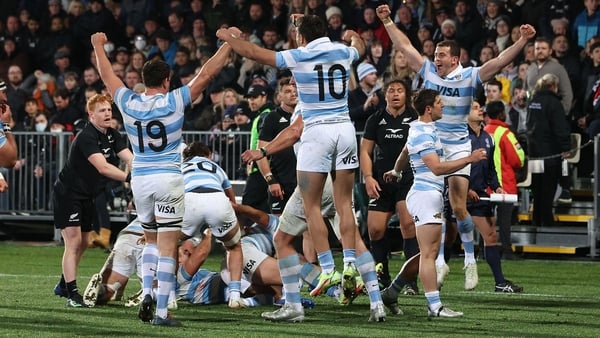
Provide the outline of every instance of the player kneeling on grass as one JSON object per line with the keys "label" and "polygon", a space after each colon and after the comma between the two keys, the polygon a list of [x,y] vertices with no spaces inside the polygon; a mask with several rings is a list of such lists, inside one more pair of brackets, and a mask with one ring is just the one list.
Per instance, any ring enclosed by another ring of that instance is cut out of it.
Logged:
{"label": "player kneeling on grass", "polygon": [[183,222],[182,234],[188,237],[193,236],[203,224],[207,224],[218,241],[222,242],[227,252],[227,267],[230,273],[231,280],[229,284],[229,307],[234,308],[244,307],[240,299],[243,254],[240,241],[241,232],[231,203],[235,204],[235,195],[226,173],[214,162],[210,160],[212,154],[210,149],[205,144],[198,142],[193,142],[187,146],[183,153],[184,161],[182,165],[182,171],[184,176],[185,192],[185,212]]}

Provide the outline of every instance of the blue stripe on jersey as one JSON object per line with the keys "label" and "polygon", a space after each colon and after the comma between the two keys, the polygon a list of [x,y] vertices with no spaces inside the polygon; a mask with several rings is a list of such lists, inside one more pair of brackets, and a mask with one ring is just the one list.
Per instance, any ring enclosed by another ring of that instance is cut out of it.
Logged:
{"label": "blue stripe on jersey", "polygon": [[287,50],[276,53],[276,67],[291,69],[297,84],[299,100],[301,104],[303,120],[307,122],[317,119],[335,119],[348,118],[349,113],[347,103],[348,89],[352,63],[357,60],[359,56],[356,48],[346,46],[340,43],[334,43],[326,37],[314,40],[304,47],[291,50]]}
{"label": "blue stripe on jersey", "polygon": [[135,233],[144,234],[144,230],[141,225],[141,223],[137,217],[122,230],[124,231],[133,232]]}
{"label": "blue stripe on jersey", "polygon": [[7,140],[6,141],[6,136],[4,132],[3,131],[3,127],[4,125],[2,121],[0,121],[0,147],[4,146]]}
{"label": "blue stripe on jersey", "polygon": [[279,217],[269,214],[269,224],[267,228],[254,224],[249,228],[247,233],[241,240],[242,245],[250,245],[254,247],[258,250],[270,256],[275,256],[275,250],[273,242],[273,235],[279,224]]}
{"label": "blue stripe on jersey", "polygon": [[211,290],[210,286],[213,279],[218,277],[218,273],[204,269],[199,269],[194,275],[191,280],[189,289],[187,292],[188,301],[193,301],[194,304],[210,304],[211,296]]}
{"label": "blue stripe on jersey", "polygon": [[426,123],[420,121],[416,121],[411,124],[406,144],[408,149],[411,166],[413,170],[414,178],[413,185],[410,189],[425,191],[430,191],[434,190],[442,192],[444,183],[444,176],[435,176],[422,160],[422,156],[433,152],[437,153],[440,160],[443,160],[442,146],[439,138],[437,134],[434,122]]}
{"label": "blue stripe on jersey", "polygon": [[181,160],[180,147],[182,136],[183,116],[185,107],[191,103],[190,91],[188,86],[184,86],[164,94],[148,96],[144,94],[139,95],[125,87],[120,87],[117,91],[115,97],[115,103],[122,113],[124,124],[134,155],[132,166],[132,176],[165,173],[180,173],[180,166]]}
{"label": "blue stripe on jersey", "polygon": [[447,78],[443,79],[437,74],[437,70],[435,64],[425,58],[423,65],[418,74],[424,79],[424,88],[433,89],[439,91],[444,106],[442,119],[436,121],[439,136],[445,144],[451,144],[451,140],[458,140],[464,138],[468,138],[468,133],[467,118],[470,111],[472,100],[481,81],[479,74],[480,67],[460,68],[451,73]]}
{"label": "blue stripe on jersey", "polygon": [[185,193],[197,188],[208,188],[223,191],[226,189],[231,188],[231,183],[228,178],[227,175],[221,167],[209,159],[200,156],[196,156],[182,163],[182,170],[184,177]]}

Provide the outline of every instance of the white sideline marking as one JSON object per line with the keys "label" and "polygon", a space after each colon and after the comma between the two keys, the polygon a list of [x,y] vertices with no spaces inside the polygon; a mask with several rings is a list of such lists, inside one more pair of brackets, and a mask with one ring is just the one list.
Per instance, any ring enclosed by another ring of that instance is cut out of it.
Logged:
{"label": "white sideline marking", "polygon": [[55,278],[59,278],[62,277],[58,275],[52,276],[54,275],[32,275],[12,274],[8,274],[0,273],[0,277],[22,278],[24,277],[39,278],[49,278],[53,279]]}
{"label": "white sideline marking", "polygon": [[491,291],[460,291],[456,293],[465,294],[475,294],[488,295],[492,294],[502,296],[510,295],[519,296],[530,296],[542,298],[573,299],[571,298],[590,299],[596,299],[600,300],[600,296],[573,296],[554,294],[540,294],[523,292],[521,293],[503,293]]}

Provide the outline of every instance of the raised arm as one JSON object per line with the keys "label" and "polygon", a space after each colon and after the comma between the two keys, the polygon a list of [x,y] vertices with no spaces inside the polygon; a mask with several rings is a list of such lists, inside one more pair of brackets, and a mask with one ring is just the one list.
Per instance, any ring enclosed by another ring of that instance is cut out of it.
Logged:
{"label": "raised arm", "polygon": [[276,153],[293,145],[299,140],[303,130],[303,124],[302,117],[298,116],[291,125],[282,130],[273,140],[258,150],[246,150],[242,155],[243,161],[247,162],[260,159],[268,155]]}
{"label": "raised arm", "polygon": [[274,51],[266,49],[240,38],[241,31],[235,27],[228,28],[221,28],[216,32],[216,36],[221,40],[230,44],[235,52],[240,55],[256,61],[260,63],[274,67],[276,67],[276,54]]}
{"label": "raised arm", "polygon": [[411,43],[409,39],[394,23],[390,17],[391,13],[388,5],[379,5],[376,10],[377,15],[384,24],[384,26],[389,35],[395,49],[402,51],[406,58],[409,67],[416,72],[420,70],[424,62],[423,56],[419,52]]}
{"label": "raised arm", "polygon": [[188,84],[192,100],[195,101],[201,94],[213,79],[222,69],[225,66],[232,48],[228,43],[224,43],[212,57],[204,64],[199,72]]}
{"label": "raised arm", "polygon": [[356,32],[352,30],[346,30],[343,35],[342,40],[343,40],[348,43],[353,47],[357,49],[360,57],[364,55],[366,48],[365,42],[364,41],[357,32]]}
{"label": "raised arm", "polygon": [[481,67],[479,74],[482,82],[486,82],[493,78],[504,67],[517,57],[528,41],[534,37],[536,33],[535,28],[530,25],[526,24],[520,26],[520,30],[521,36],[518,41],[500,53],[497,57],[490,60],[483,65]]}
{"label": "raised arm", "polygon": [[94,49],[95,56],[99,74],[103,82],[109,91],[112,97],[115,97],[115,94],[118,88],[124,85],[122,81],[118,76],[114,74],[111,63],[106,54],[104,50],[104,44],[108,41],[106,36],[104,32],[99,32],[91,35],[91,43]]}

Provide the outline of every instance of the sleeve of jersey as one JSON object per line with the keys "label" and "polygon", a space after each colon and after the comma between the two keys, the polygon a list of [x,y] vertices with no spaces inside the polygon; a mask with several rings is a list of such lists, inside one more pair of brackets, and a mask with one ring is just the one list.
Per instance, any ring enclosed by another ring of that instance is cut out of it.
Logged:
{"label": "sleeve of jersey", "polygon": [[119,132],[115,130],[112,130],[112,134],[114,139],[115,139],[114,145],[115,153],[119,154],[118,153],[127,148],[127,146],[126,142],[124,142],[123,138]]}
{"label": "sleeve of jersey", "polygon": [[126,103],[134,93],[134,92],[130,90],[126,87],[122,86],[117,89],[115,93],[114,101],[117,106],[122,114],[126,114],[126,110],[124,109],[126,105]]}
{"label": "sleeve of jersey", "polygon": [[279,223],[279,217],[271,214],[269,214],[269,224],[267,230],[272,234],[274,234],[278,227]]}
{"label": "sleeve of jersey", "polygon": [[266,142],[273,140],[276,135],[274,135],[275,128],[274,127],[274,112],[270,112],[264,119],[263,124],[261,129],[260,127],[259,140],[264,141],[268,141]]}
{"label": "sleeve of jersey", "polygon": [[376,121],[375,114],[374,114],[370,116],[369,117],[366,122],[364,131],[363,138],[370,140],[375,140],[376,138],[376,132],[377,126]]}
{"label": "sleeve of jersey", "polygon": [[94,139],[89,133],[79,133],[78,136],[77,142],[79,149],[83,155],[86,159],[93,154],[98,153],[102,153],[98,145],[98,140]]}
{"label": "sleeve of jersey", "polygon": [[220,167],[218,167],[219,176],[221,176],[222,183],[221,185],[223,189],[228,189],[232,187],[231,183],[227,175],[224,170]]}
{"label": "sleeve of jersey", "polygon": [[425,58],[421,68],[418,72],[419,76],[426,82],[429,78],[428,74],[437,72],[435,66],[429,59]]}
{"label": "sleeve of jersey", "polygon": [[175,112],[179,112],[183,113],[185,109],[191,102],[191,96],[190,91],[188,86],[183,86],[171,91],[168,95],[169,103],[173,108]]}
{"label": "sleeve of jersey", "polygon": [[289,68],[291,69],[295,67],[297,63],[295,58],[295,54],[297,54],[298,50],[285,50],[276,53],[276,67],[279,68]]}
{"label": "sleeve of jersey", "polygon": [[428,154],[432,152],[436,152],[435,143],[432,135],[427,133],[423,133],[414,138],[414,139],[411,143],[412,152],[420,154],[421,156]]}

